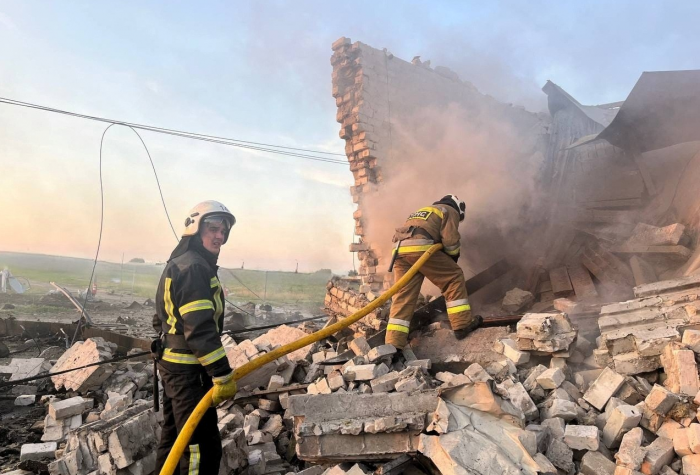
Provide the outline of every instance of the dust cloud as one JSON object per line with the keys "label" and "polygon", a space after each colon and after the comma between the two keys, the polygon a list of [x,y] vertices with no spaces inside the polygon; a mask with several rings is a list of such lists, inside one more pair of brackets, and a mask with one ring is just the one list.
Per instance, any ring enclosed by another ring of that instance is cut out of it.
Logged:
{"label": "dust cloud", "polygon": [[406,217],[415,210],[431,204],[447,194],[454,194],[466,202],[466,216],[460,227],[462,243],[460,264],[468,275],[473,275],[510,252],[517,252],[520,244],[509,238],[528,221],[531,209],[536,208],[543,198],[535,187],[542,155],[537,153],[534,141],[526,136],[526,132],[493,113],[468,111],[456,102],[445,108],[424,108],[392,124],[392,145],[382,152],[387,158],[381,162],[383,180],[374,192],[365,195],[363,204],[365,240],[379,245],[381,255],[379,267],[387,266],[395,228],[402,225]]}

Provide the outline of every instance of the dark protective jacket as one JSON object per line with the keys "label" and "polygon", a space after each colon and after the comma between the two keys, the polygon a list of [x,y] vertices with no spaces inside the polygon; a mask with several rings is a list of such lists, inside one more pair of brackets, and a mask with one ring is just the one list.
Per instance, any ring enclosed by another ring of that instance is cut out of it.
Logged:
{"label": "dark protective jacket", "polygon": [[227,375],[231,370],[220,336],[223,329],[223,317],[224,309],[222,287],[217,275],[218,267],[190,245],[189,249],[170,259],[161,277],[156,296],[156,307],[157,313],[154,317],[154,328],[165,335],[165,348],[161,362],[166,368],[179,370],[190,369],[199,371],[202,365],[211,377]]}
{"label": "dark protective jacket", "polygon": [[442,243],[444,252],[456,259],[460,253],[460,235],[458,229],[460,221],[459,212],[452,207],[441,203],[436,203],[430,206],[422,208],[411,214],[401,228],[397,228],[393,239],[394,243],[402,239],[398,254],[423,253],[435,243]]}

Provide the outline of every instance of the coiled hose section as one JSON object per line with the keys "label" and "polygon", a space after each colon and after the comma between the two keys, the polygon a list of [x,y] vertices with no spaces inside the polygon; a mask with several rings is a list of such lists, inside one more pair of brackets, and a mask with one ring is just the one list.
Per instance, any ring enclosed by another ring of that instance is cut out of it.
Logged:
{"label": "coiled hose section", "polygon": [[[378,298],[362,309],[348,317],[332,325],[286,345],[282,346],[259,357],[234,370],[233,379],[238,380],[255,370],[287,354],[326,338],[358,321],[366,315],[380,307],[409,282],[427,260],[436,252],[443,248],[443,244],[439,243],[431,246],[406,273],[403,277]],[[213,387],[207,393],[197,405],[180,432],[161,470],[160,475],[169,475],[173,474],[195,429],[206,412],[212,406]]]}

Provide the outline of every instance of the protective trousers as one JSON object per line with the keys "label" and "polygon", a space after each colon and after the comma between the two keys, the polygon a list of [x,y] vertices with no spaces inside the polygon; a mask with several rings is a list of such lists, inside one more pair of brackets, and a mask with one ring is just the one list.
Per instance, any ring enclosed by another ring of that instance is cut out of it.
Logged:
{"label": "protective trousers", "polygon": [[[179,433],[182,429],[189,416],[202,398],[212,386],[212,381],[203,368],[201,371],[171,372],[159,365],[159,371],[164,389],[162,409],[164,419],[157,454],[156,474],[159,473]],[[179,475],[218,474],[222,454],[221,441],[217,423],[217,416],[216,409],[212,407],[208,410],[195,430],[181,459],[179,465],[173,473]]]}
{"label": "protective trousers", "polygon": [[[468,300],[463,271],[453,259],[443,252],[437,252],[426,261],[416,275],[401,289],[393,297],[389,320],[385,340],[386,344],[391,344],[397,348],[403,348],[407,344],[410,324],[423,281],[425,277],[439,288],[446,301],[448,317],[453,330],[458,330],[465,327],[471,323],[472,319],[471,309]],[[398,281],[422,255],[422,253],[399,254],[394,266],[394,282]]]}

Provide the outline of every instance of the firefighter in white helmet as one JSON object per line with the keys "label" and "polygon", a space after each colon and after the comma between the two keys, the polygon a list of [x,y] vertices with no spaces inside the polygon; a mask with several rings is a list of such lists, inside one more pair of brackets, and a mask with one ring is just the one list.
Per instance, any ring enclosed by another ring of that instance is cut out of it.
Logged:
{"label": "firefighter in white helmet", "polygon": [[461,340],[482,323],[481,317],[472,315],[467,293],[463,271],[457,263],[460,253],[460,235],[457,227],[465,218],[466,204],[455,195],[447,195],[438,201],[411,214],[407,219],[403,227],[397,229],[393,239],[397,244],[392,260],[394,280],[398,281],[415,263],[426,250],[436,243],[443,243],[443,250],[431,256],[423,265],[417,274],[402,288],[393,297],[385,340],[387,344],[391,344],[400,349],[407,345],[410,324],[423,280],[425,276],[440,289],[446,301],[448,317],[456,337]]}
{"label": "firefighter in white helmet", "polygon": [[214,387],[213,406],[208,410],[195,430],[179,464],[179,474],[218,473],[222,451],[215,406],[224,400],[234,396],[237,388],[220,336],[223,329],[224,302],[222,286],[217,276],[217,261],[221,246],[227,242],[230,230],[235,223],[235,216],[222,204],[215,201],[205,201],[194,207],[187,216],[182,238],[170,257],[162,275],[157,292],[154,328],[161,336],[162,348],[158,362],[158,369],[163,385],[163,425],[157,453],[156,473],[159,473],[178,435],[192,411],[210,388]]}

